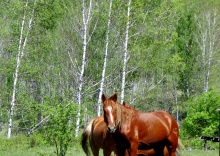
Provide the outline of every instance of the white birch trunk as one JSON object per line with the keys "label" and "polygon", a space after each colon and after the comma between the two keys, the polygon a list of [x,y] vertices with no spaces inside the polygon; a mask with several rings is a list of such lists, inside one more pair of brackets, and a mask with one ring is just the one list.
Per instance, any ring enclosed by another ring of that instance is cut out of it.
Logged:
{"label": "white birch trunk", "polygon": [[98,101],[97,114],[97,116],[100,116],[101,104],[101,96],[103,92],[104,83],[105,77],[105,73],[107,61],[108,50],[109,40],[109,35],[108,37],[110,29],[111,15],[112,4],[112,0],[110,0],[109,8],[108,21],[106,36],[106,42],[105,46],[104,59],[102,74],[102,76],[100,86]]}
{"label": "white birch trunk", "polygon": [[82,95],[83,79],[85,64],[85,62],[87,46],[87,35],[89,23],[91,17],[92,1],[93,0],[90,0],[90,2],[88,10],[87,16],[86,18],[86,13],[85,4],[84,0],[82,0],[82,10],[83,26],[83,51],[82,51],[83,53],[81,69],[79,79],[78,85],[79,83],[77,94],[77,103],[79,107],[78,110],[77,115],[77,119],[75,133],[75,137],[77,137],[79,132],[80,123],[81,109],[81,101]]}
{"label": "white birch trunk", "polygon": [[208,92],[209,88],[209,80],[211,68],[211,64],[213,56],[214,50],[215,41],[216,37],[215,34],[216,34],[215,30],[216,24],[216,14],[217,14],[215,10],[213,14],[213,19],[211,19],[211,15],[209,13],[207,16],[208,27],[209,41],[209,53],[207,66],[207,70],[205,78],[205,83],[204,88],[205,92]]}
{"label": "white birch trunk", "polygon": [[122,79],[121,94],[121,103],[123,103],[124,99],[125,81],[126,73],[127,60],[129,59],[127,58],[128,52],[128,47],[129,31],[129,26],[130,26],[129,22],[130,12],[130,8],[131,0],[128,0],[127,16],[127,21],[125,33],[125,37],[124,48],[124,53],[123,66],[122,75]]}
{"label": "white birch trunk", "polygon": [[209,88],[210,75],[213,56],[218,48],[219,48],[218,37],[220,36],[216,36],[220,31],[217,26],[220,23],[218,22],[217,21],[217,12],[215,9],[213,13],[211,11],[207,11],[203,17],[202,20],[198,20],[198,23],[197,23],[200,30],[200,38],[197,38],[197,42],[199,45],[201,51],[202,63],[203,73],[204,77],[203,79],[204,83],[203,90],[206,92],[208,92]]}
{"label": "white birch trunk", "polygon": [[175,99],[176,109],[176,120],[179,126],[179,111],[178,98],[178,94],[176,84],[176,80],[174,76],[173,77],[172,79],[173,83],[173,95]]}
{"label": "white birch trunk", "polygon": [[[16,67],[14,77],[13,89],[12,94],[12,98],[10,106],[9,115],[8,125],[7,138],[9,138],[11,137],[12,125],[13,117],[15,102],[17,86],[18,77],[19,73],[19,70],[21,63],[22,58],[24,54],[24,52],[27,42],[28,35],[32,25],[32,18],[30,18],[27,32],[25,36],[24,41],[23,40],[23,35],[24,28],[26,17],[26,12],[28,5],[28,0],[27,0],[25,5],[24,14],[21,24],[20,39],[19,38],[18,54],[16,60]],[[34,10],[34,9],[33,7],[32,14],[33,16]],[[36,0],[34,3],[35,6],[36,2]]]}

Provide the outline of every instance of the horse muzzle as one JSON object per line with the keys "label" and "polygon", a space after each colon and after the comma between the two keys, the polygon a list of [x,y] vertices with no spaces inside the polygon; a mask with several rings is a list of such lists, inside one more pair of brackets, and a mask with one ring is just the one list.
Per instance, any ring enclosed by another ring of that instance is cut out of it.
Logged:
{"label": "horse muzzle", "polygon": [[108,130],[110,133],[114,133],[116,130],[116,126],[108,126]]}

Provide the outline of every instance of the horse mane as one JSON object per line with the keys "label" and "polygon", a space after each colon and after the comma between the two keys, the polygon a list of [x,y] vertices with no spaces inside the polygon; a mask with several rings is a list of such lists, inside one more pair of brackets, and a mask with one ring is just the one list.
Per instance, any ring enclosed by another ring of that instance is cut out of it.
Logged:
{"label": "horse mane", "polygon": [[117,126],[121,127],[121,124],[130,123],[132,119],[132,117],[135,111],[132,107],[128,106],[125,105],[125,103],[121,104],[117,102],[116,101],[117,116],[117,122],[116,120]]}

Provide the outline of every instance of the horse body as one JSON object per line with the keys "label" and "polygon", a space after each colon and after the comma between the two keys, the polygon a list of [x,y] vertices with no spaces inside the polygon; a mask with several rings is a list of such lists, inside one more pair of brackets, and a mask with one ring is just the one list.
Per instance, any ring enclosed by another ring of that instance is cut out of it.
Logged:
{"label": "horse body", "polygon": [[[106,156],[110,156],[112,151],[115,151],[116,154],[115,141],[111,138],[110,134],[107,129],[106,123],[104,121],[104,117],[102,116],[100,116],[95,119],[91,120],[84,130],[82,134],[81,146],[86,154],[88,156],[90,155],[88,146],[90,145],[93,155],[94,156],[98,156],[100,148],[104,149],[103,150],[103,155]],[[89,145],[88,143],[89,141]]]}
{"label": "horse body", "polygon": [[[122,149],[124,149],[123,153],[119,153],[118,156],[129,156],[129,152],[125,150],[129,149],[129,145],[127,141],[122,138],[119,137],[112,134],[108,131],[106,123],[104,121],[104,117],[102,116],[97,117],[97,118],[90,121],[85,128],[82,134],[81,141],[81,145],[83,149],[87,156],[91,155],[89,151],[89,145],[91,148],[93,156],[98,156],[100,148],[103,149],[103,155],[106,156],[110,156],[113,151],[115,156],[116,156],[116,147],[115,138],[116,140],[118,139],[120,140],[120,144],[118,147]],[[141,144],[139,144],[140,146],[139,145],[140,151],[138,148],[138,155],[141,156],[141,155],[146,156],[155,156],[155,152],[153,149],[149,148],[143,148]],[[165,153],[167,153],[167,149],[165,147],[164,149]],[[113,138],[114,136],[114,140]]]}
{"label": "horse body", "polygon": [[92,128],[90,143],[93,153],[94,156],[98,156],[99,150],[101,147],[103,150],[103,152],[104,156],[110,156],[112,151],[115,151],[115,143],[111,136],[112,135],[108,132],[107,127],[104,121],[104,117],[103,116],[99,116],[93,121]]}
{"label": "horse body", "polygon": [[147,113],[145,112],[141,112],[136,110],[131,107],[127,107],[117,103],[117,94],[115,94],[108,99],[107,100],[104,94],[102,96],[104,115],[105,121],[108,126],[108,130],[115,135],[124,139],[115,139],[116,143],[117,153],[121,153],[118,155],[123,155],[125,149],[122,150],[119,146],[122,143],[121,140],[129,142],[129,146],[125,148],[130,148],[129,153],[132,156],[136,156],[138,153],[138,147],[141,143],[144,146],[149,149],[154,149],[155,155],[162,156],[165,154],[163,149],[167,149],[168,151],[166,154],[170,156],[175,156],[176,149],[178,145],[178,139],[179,131],[177,123],[173,117],[168,113],[164,111],[159,111]]}

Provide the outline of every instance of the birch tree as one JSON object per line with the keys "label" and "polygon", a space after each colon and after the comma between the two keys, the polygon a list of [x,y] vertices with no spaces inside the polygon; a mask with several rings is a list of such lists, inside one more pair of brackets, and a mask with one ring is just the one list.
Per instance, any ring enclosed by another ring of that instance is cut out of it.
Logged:
{"label": "birch tree", "polygon": [[[16,66],[14,76],[13,89],[12,93],[12,97],[10,105],[9,115],[8,124],[7,138],[9,138],[11,137],[12,125],[14,109],[16,96],[17,86],[17,84],[19,76],[19,69],[21,64],[22,58],[24,55],[25,48],[27,44],[28,36],[32,26],[32,17],[30,17],[29,22],[28,20],[28,25],[26,33],[25,34],[24,28],[25,30],[25,25],[27,22],[26,18],[27,16],[27,12],[29,1],[27,0],[24,7],[24,12],[23,17],[21,22],[20,37],[18,47],[18,53],[16,59]],[[31,16],[33,16],[34,14],[34,7],[33,7],[32,13]],[[34,5],[35,7],[36,3],[36,0],[34,1]]]}
{"label": "birch tree", "polygon": [[213,62],[213,58],[219,47],[219,35],[220,31],[219,24],[219,20],[218,16],[217,9],[212,9],[214,10],[208,10],[203,13],[202,14],[202,18],[199,18],[196,16],[197,23],[199,30],[198,34],[196,34],[196,40],[199,46],[201,54],[201,58],[203,77],[203,90],[206,92],[208,92],[209,88],[210,77],[211,71],[211,67]]}
{"label": "birch tree", "polygon": [[88,32],[89,24],[91,20],[92,1],[92,0],[89,1],[89,5],[87,10],[86,7],[86,5],[84,0],[82,0],[82,20],[83,24],[82,40],[82,61],[81,68],[79,74],[78,84],[77,95],[77,103],[79,107],[77,114],[77,119],[76,124],[75,135],[77,138],[78,134],[80,125],[81,107],[82,92],[83,82],[83,77],[85,68],[86,58],[87,45],[89,40],[88,37]]}
{"label": "birch tree", "polygon": [[130,25],[129,21],[130,13],[131,0],[128,0],[127,15],[127,20],[125,32],[124,50],[123,64],[122,75],[122,79],[121,94],[121,103],[123,103],[124,99],[125,85],[126,81],[125,83],[126,73],[126,69],[128,58],[128,47],[129,33],[129,29]]}
{"label": "birch tree", "polygon": [[112,0],[110,0],[109,5],[108,20],[107,28],[106,37],[105,45],[104,60],[102,72],[101,82],[100,83],[100,87],[98,101],[97,115],[100,116],[101,104],[101,97],[103,90],[105,78],[105,73],[107,61],[108,52],[109,38],[110,25],[111,21],[111,16],[112,4]]}
{"label": "birch tree", "polygon": [[194,12],[193,14],[194,9],[188,9],[185,7],[179,11],[180,13],[180,17],[178,21],[178,23],[176,27],[176,32],[178,36],[179,37],[175,40],[176,50],[178,54],[181,58],[185,65],[184,69],[178,71],[180,78],[180,80],[178,80],[178,89],[182,90],[183,91],[183,95],[184,100],[186,100],[191,96],[191,92],[193,87],[193,75],[196,75],[194,69],[193,71],[195,64],[195,59],[198,55],[197,44],[195,41],[193,33],[198,29],[197,28],[194,19]]}

